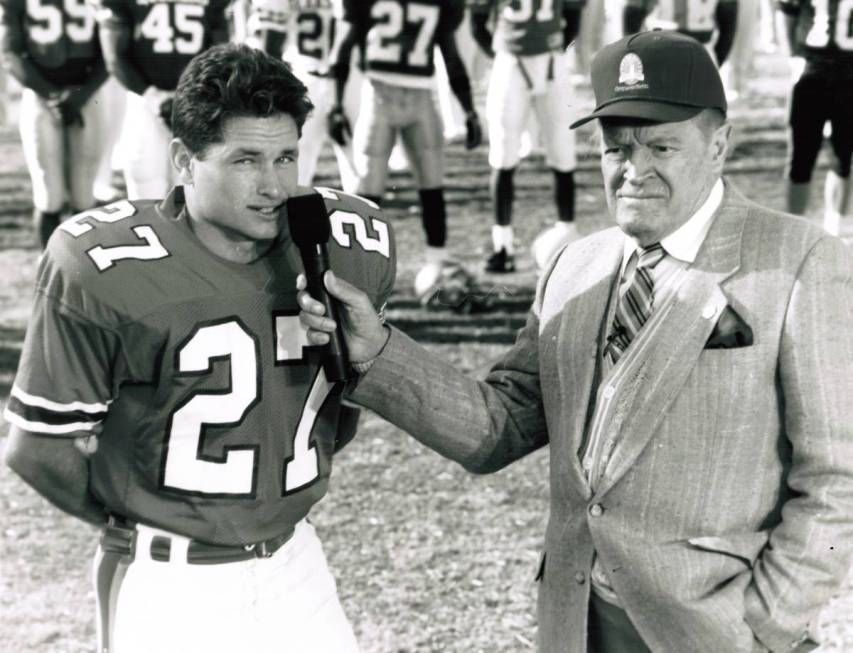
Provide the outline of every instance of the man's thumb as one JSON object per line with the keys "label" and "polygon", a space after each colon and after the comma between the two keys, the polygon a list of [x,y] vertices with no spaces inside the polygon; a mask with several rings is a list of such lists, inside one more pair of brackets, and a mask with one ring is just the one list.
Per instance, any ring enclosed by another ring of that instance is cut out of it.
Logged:
{"label": "man's thumb", "polygon": [[346,305],[357,308],[359,296],[357,289],[344,280],[337,277],[332,270],[327,270],[324,276],[324,284],[331,295]]}

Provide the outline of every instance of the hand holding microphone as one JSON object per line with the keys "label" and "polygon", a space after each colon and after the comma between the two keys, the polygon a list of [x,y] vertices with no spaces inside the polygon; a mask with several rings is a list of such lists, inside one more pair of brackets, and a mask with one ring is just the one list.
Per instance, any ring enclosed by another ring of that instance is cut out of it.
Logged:
{"label": "hand holding microphone", "polygon": [[[339,362],[343,362],[343,368],[347,370],[347,354],[354,366],[375,358],[385,345],[390,333],[383,323],[369,297],[358,288],[337,277],[329,268],[325,246],[331,232],[324,202],[318,194],[289,198],[287,205],[291,236],[300,249],[306,274],[299,277],[297,284],[301,323],[306,327],[309,342],[313,345],[328,345],[331,352],[343,352],[343,361],[339,355],[333,355],[328,364],[337,366],[337,371],[324,366],[328,380],[333,380],[330,374],[337,374],[340,370]],[[326,258],[325,268],[313,261]]]}
{"label": "hand holding microphone", "polygon": [[287,200],[286,207],[291,238],[299,249],[305,271],[308,292],[325,307],[325,316],[335,321],[337,327],[330,333],[323,359],[323,367],[328,381],[346,381],[349,375],[349,362],[345,342],[341,331],[336,302],[331,297],[324,286],[323,277],[329,266],[328,252],[326,245],[332,232],[323,197],[316,193],[292,197]]}

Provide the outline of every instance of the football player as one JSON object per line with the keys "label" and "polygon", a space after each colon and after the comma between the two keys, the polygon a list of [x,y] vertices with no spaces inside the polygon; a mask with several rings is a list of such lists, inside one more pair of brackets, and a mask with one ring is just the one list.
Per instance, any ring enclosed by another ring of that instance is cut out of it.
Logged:
{"label": "football player", "polygon": [[451,260],[446,248],[447,222],[443,185],[443,131],[435,90],[435,48],[441,51],[451,88],[466,113],[466,147],[472,149],[481,142],[481,128],[473,103],[470,81],[456,46],[454,34],[464,15],[464,0],[340,0],[336,7],[337,28],[333,58],[336,83],[335,105],[329,115],[329,131],[335,141],[343,145],[352,131],[341,102],[350,72],[351,53],[357,45],[364,74],[359,115],[352,138],[360,194],[378,203],[385,189],[390,154],[399,133],[418,188],[426,243],[425,264],[415,276],[415,292],[425,306],[440,308],[446,304],[445,289],[455,298],[471,300],[473,280],[460,264]]}
{"label": "football player", "polygon": [[[104,529],[95,565],[99,614],[99,650],[117,653],[275,651],[354,653],[357,645],[314,530],[305,517],[327,490],[334,451],[353,433],[355,412],[341,405],[343,382],[329,382],[298,318],[295,281],[303,266],[288,229],[287,198],[313,191],[297,184],[298,133],[311,106],[304,86],[281,61],[247,45],[214,46],[189,63],[175,91],[170,153],[181,183],[163,201],[121,201],[70,218],[54,232],[39,270],[33,313],[5,416],[11,427],[6,453],[8,464],[40,493],[65,511]],[[364,289],[381,308],[391,291],[395,274],[395,251],[390,228],[376,206],[338,191],[319,189],[330,215],[329,260],[337,275]]]}
{"label": "football player", "polygon": [[20,105],[20,132],[25,160],[32,183],[35,227],[39,244],[43,247],[60,221],[63,208],[68,200],[74,213],[94,206],[94,182],[103,149],[107,117],[104,101],[99,101],[107,75],[99,45],[94,13],[84,0],[0,0],[0,46],[5,66],[23,87]]}
{"label": "football player", "polygon": [[101,41],[107,68],[128,91],[125,120],[129,126],[121,139],[125,149],[124,169],[128,199],[160,199],[167,193],[175,180],[168,153],[168,145],[171,138],[170,127],[172,96],[180,74],[191,58],[213,44],[227,41],[230,33],[225,11],[230,0],[92,0],[97,2]]}
{"label": "football player", "polygon": [[[521,136],[531,107],[535,112],[546,154],[546,161],[554,175],[554,197],[559,221],[537,237],[533,244],[533,257],[540,271],[556,251],[579,236],[574,221],[576,155],[574,133],[568,128],[573,119],[569,109],[572,91],[565,51],[578,32],[580,16],[585,0],[471,0],[472,34],[485,53],[495,57],[486,100],[489,135],[490,190],[494,206],[495,223],[492,229],[493,251],[486,260],[485,269],[490,272],[511,272],[515,270],[512,218],[514,198],[514,173],[520,159]],[[489,29],[490,21],[494,23],[494,31]]]}
{"label": "football player", "polygon": [[830,233],[838,235],[842,216],[848,207],[850,192],[851,155],[853,155],[853,121],[850,117],[850,108],[853,103],[853,2],[838,0],[779,0],[778,4],[785,17],[785,34],[792,57],[792,71],[795,78],[790,99],[788,164],[786,171],[786,208],[790,213],[803,214],[808,204],[811,178],[823,138],[823,130],[828,121],[831,126],[831,161],[824,185],[824,227]]}
{"label": "football player", "polygon": [[719,67],[723,65],[733,45],[737,24],[738,0],[626,0],[623,12],[623,30],[626,35],[638,32],[643,28],[644,22],[647,28],[673,29],[690,36],[704,44],[714,57]]}
{"label": "football player", "polygon": [[[328,114],[334,103],[335,84],[331,74],[329,57],[334,35],[334,20],[331,0],[253,0],[247,27],[250,39],[271,55],[286,58],[299,78],[306,84],[314,109],[303,128],[300,145],[299,182],[303,185],[312,185],[319,156],[328,136],[326,125]],[[333,150],[337,160],[342,186],[347,191],[355,191],[357,176],[354,169],[351,144],[340,145],[332,140]],[[356,93],[348,93],[345,98],[346,114],[351,117],[358,115]],[[285,54],[290,41],[294,52]]]}

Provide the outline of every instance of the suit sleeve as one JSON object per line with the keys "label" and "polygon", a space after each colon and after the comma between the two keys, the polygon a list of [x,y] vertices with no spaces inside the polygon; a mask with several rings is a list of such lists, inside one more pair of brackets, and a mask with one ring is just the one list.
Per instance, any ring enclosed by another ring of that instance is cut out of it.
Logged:
{"label": "suit sleeve", "polygon": [[539,378],[538,351],[539,318],[537,301],[513,347],[492,368],[484,380],[477,380],[464,374],[428,351],[394,328],[385,348],[369,371],[357,382],[349,399],[373,410],[443,456],[460,463],[471,472],[484,473],[495,471],[548,443]]}
{"label": "suit sleeve", "polygon": [[755,564],[752,581],[746,592],[746,620],[761,641],[772,650],[788,650],[807,636],[808,623],[839,588],[848,571],[853,553],[853,401],[849,400],[853,393],[853,263],[848,249],[840,240],[826,237],[817,242],[806,257],[798,273],[788,305],[780,345],[778,379],[783,393],[785,428],[792,452],[791,467],[787,480],[789,498],[783,505],[781,523],[771,531],[769,545]]}

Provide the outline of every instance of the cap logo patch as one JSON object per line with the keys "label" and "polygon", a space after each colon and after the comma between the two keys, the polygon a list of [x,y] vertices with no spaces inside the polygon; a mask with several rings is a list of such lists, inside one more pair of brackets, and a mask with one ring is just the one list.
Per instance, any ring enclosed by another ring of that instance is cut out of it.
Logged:
{"label": "cap logo patch", "polygon": [[635,53],[627,53],[620,62],[618,83],[632,86],[644,81],[643,63]]}

